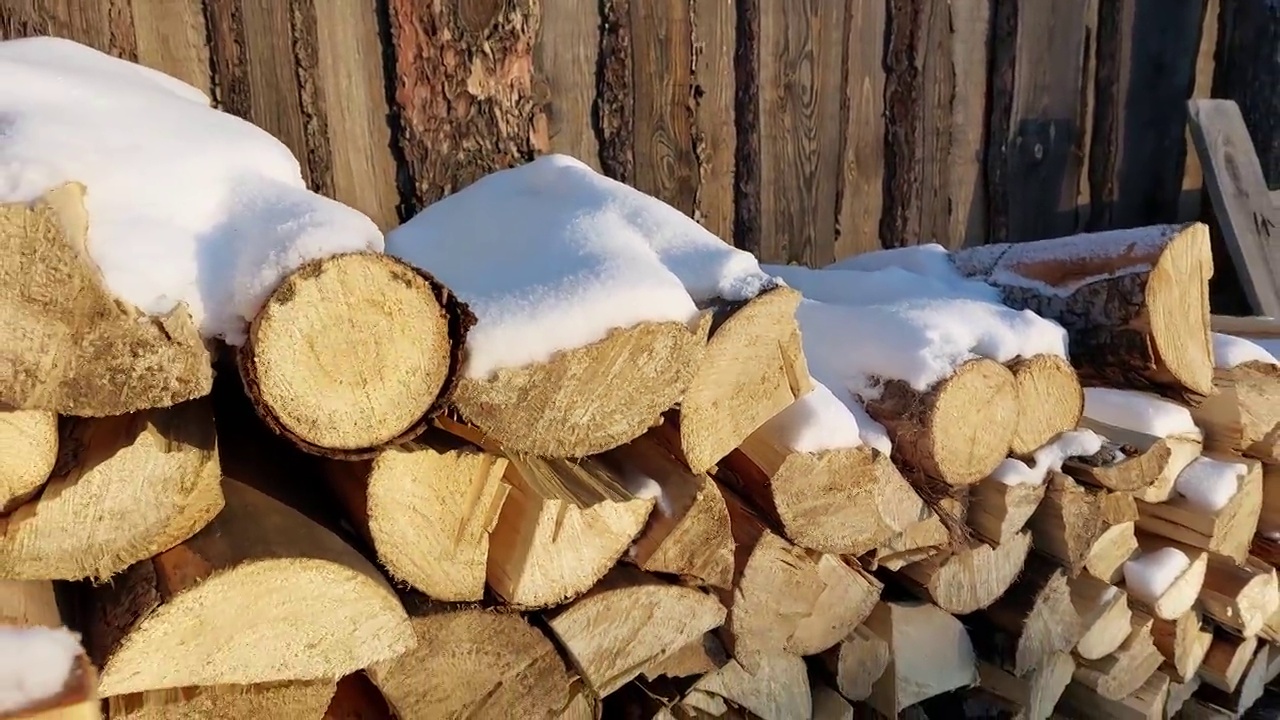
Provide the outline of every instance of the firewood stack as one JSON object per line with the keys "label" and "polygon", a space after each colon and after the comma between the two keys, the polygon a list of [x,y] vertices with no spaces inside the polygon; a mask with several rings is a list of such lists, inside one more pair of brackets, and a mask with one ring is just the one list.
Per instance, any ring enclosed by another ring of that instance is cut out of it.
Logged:
{"label": "firewood stack", "polygon": [[[823,269],[761,266],[669,207],[560,155],[494,174],[429,207],[385,238],[297,183],[258,187],[257,203],[288,195],[273,212],[232,204],[232,240],[278,244],[239,253],[229,278],[203,267],[181,293],[144,303],[112,249],[113,229],[145,231],[157,198],[122,194],[94,164],[37,196],[0,201],[0,718],[675,718],[1242,717],[1280,668],[1280,364],[1241,329],[1212,333],[1206,292],[1212,264],[1204,225],[1158,226],[946,253],[934,244],[857,256]],[[138,94],[243,142],[266,142],[168,86]],[[127,63],[58,43],[59,78],[99,63],[122,92],[156,78],[119,71]],[[0,42],[0,112],[12,103],[4,62],[29,63],[41,47]],[[371,235],[332,241],[305,233],[327,223]],[[137,203],[118,227],[109,202]],[[149,142],[174,129],[129,127]],[[275,223],[265,235],[245,232],[265,216]],[[112,149],[70,147],[77,160]]]}

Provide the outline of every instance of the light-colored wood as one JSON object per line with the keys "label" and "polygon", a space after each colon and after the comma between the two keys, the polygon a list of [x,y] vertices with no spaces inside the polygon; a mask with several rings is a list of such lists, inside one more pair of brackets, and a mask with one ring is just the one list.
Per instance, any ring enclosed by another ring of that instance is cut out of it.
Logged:
{"label": "light-colored wood", "polygon": [[1074,577],[1084,570],[1095,544],[1113,525],[1137,519],[1133,499],[1126,494],[1109,492],[1081,484],[1061,473],[1051,472],[1046,480],[1046,495],[1028,523],[1037,549],[1062,563]]}
{"label": "light-colored wood", "polygon": [[1249,659],[1246,668],[1231,692],[1225,692],[1220,688],[1211,683],[1201,688],[1197,694],[1201,699],[1221,708],[1239,715],[1250,709],[1262,696],[1266,690],[1274,646],[1259,644]]}
{"label": "light-colored wood", "polygon": [[1238,454],[1272,463],[1280,462],[1280,365],[1251,361],[1229,368],[1216,368],[1214,382],[1217,392],[1197,408],[1191,408],[1192,415],[1197,425],[1203,430],[1207,448],[1221,452]]}
{"label": "light-colored wood", "polygon": [[729,703],[750,713],[761,720],[786,720],[809,717],[813,707],[813,699],[805,663],[801,657],[783,653],[774,653],[762,659],[755,671],[749,672],[734,659],[723,667],[700,678],[685,697],[682,704],[693,707],[707,707]]}
{"label": "light-colored wood", "polygon": [[876,710],[889,717],[897,717],[906,707],[951,690],[976,684],[978,680],[975,658],[969,635],[955,617],[930,604],[922,603],[880,602],[867,620],[867,627],[890,645],[890,662],[884,673],[873,685],[870,703]]}
{"label": "light-colored wood", "polygon": [[1198,434],[1188,434],[1172,435],[1163,439],[1164,443],[1168,445],[1170,452],[1169,458],[1156,480],[1146,487],[1132,493],[1136,500],[1151,503],[1161,503],[1173,496],[1176,479],[1186,467],[1203,453],[1203,436]]}
{"label": "light-colored wood", "polygon": [[6,322],[0,328],[0,406],[6,409],[43,410],[79,416],[102,417],[173,405],[209,394],[212,386],[211,357],[185,304],[161,316],[149,316],[115,297],[107,288],[85,245],[91,222],[84,205],[85,186],[71,182],[52,189],[33,203],[0,204],[0,301],[5,307]]}
{"label": "light-colored wood", "polygon": [[849,700],[862,701],[870,697],[873,685],[885,671],[890,661],[890,647],[888,641],[875,633],[865,625],[859,625],[851,634],[834,647],[821,654],[821,661],[834,678],[839,692]]}
{"label": "light-colored wood", "polygon": [[600,21],[598,4],[589,0],[572,0],[542,6],[540,36],[533,49],[540,79],[547,84],[549,102],[547,110],[549,148],[551,152],[568,154],[600,172],[599,145],[592,129],[592,117],[600,44]]}
{"label": "light-colored wood", "polygon": [[1007,364],[1014,375],[1019,407],[1019,419],[1010,443],[1010,455],[1029,457],[1039,448],[1049,443],[1059,434],[1076,428],[1082,416],[1084,405],[1084,394],[1077,373],[1066,359],[1055,355],[1039,354],[1026,358],[1020,358]]}
{"label": "light-colored wood", "polygon": [[1169,691],[1165,706],[1164,718],[1174,718],[1182,708],[1204,682],[1197,674],[1185,683],[1171,682]]}
{"label": "light-colored wood", "polygon": [[1044,497],[1045,484],[1022,484],[1010,485],[988,477],[971,487],[968,510],[966,517],[967,524],[987,540],[994,543],[1005,542],[1023,530]]}
{"label": "light-colored wood", "polygon": [[[1063,462],[1063,471],[1082,482],[1110,490],[1133,492],[1140,496],[1167,476],[1175,478],[1181,467],[1166,473],[1170,463],[1181,462],[1186,452],[1174,454],[1181,437],[1163,438],[1104,423],[1084,416],[1079,426],[1093,431],[1103,438],[1103,447],[1098,453],[1086,458],[1070,458]],[[1200,454],[1200,443],[1195,442],[1195,455]],[[1182,468],[1193,459],[1193,455],[1182,462]],[[1162,492],[1159,488],[1150,492]]]}
{"label": "light-colored wood", "polygon": [[1080,660],[1073,676],[1074,681],[1087,687],[1108,700],[1119,701],[1139,688],[1159,667],[1163,658],[1154,645],[1151,632],[1152,617],[1134,612],[1129,634],[1116,652],[1098,660]]}
{"label": "light-colored wood", "polygon": [[639,675],[644,669],[725,622],[726,609],[714,597],[698,590],[668,583],[625,565],[619,565],[584,596],[547,614],[547,624],[590,690],[598,697],[604,697]]}
{"label": "light-colored wood", "polygon": [[106,579],[187,539],[211,521],[223,506],[220,466],[212,407],[202,398],[170,407],[113,417],[67,419],[59,459],[51,477],[38,494],[0,520],[0,576],[18,579]]}
{"label": "light-colored wood", "polygon": [[[67,628],[52,583],[44,580],[26,581],[0,580],[0,657],[21,660],[24,664],[43,663],[34,677],[8,676],[3,678],[4,690],[0,717],[27,720],[96,720],[100,719],[96,669],[85,654],[78,635]],[[46,676],[51,681],[61,681],[61,685],[46,687]],[[45,649],[33,653],[32,646],[38,641]],[[62,649],[73,649],[77,651],[63,655]]]}
{"label": "light-colored wood", "polygon": [[849,702],[836,690],[818,678],[811,671],[809,681],[813,703],[811,717],[815,720],[854,720],[853,709]]}
{"label": "light-colored wood", "polygon": [[[1050,560],[1034,554],[1027,557],[1016,582],[987,608],[966,616],[963,621],[969,630],[977,657],[1020,678],[1042,667],[1055,655],[1070,651],[1078,642],[1084,630],[1082,619],[1074,605],[1066,571]],[[1032,707],[1018,698],[1010,698],[1032,711]]]}
{"label": "light-colored wood", "polygon": [[207,95],[212,95],[211,70],[208,42],[208,32],[202,6],[195,0],[178,0],[173,2],[155,3],[133,0],[131,7],[137,48],[137,62],[188,83]]}
{"label": "light-colored wood", "polygon": [[1162,672],[1176,681],[1185,683],[1195,676],[1203,662],[1212,642],[1213,635],[1211,630],[1203,624],[1199,610],[1191,609],[1175,620],[1153,619],[1152,635],[1156,646],[1165,660],[1162,666]]}
{"label": "light-colored wood", "polygon": [[162,689],[108,698],[107,717],[111,720],[214,720],[224,718],[259,718],[269,720],[323,720],[338,685],[332,680],[267,683],[254,685],[227,685]]}
{"label": "light-colored wood", "polygon": [[510,486],[501,481],[508,464],[506,459],[429,432],[413,443],[383,450],[371,460],[355,461],[328,460],[324,464],[324,472],[352,522],[370,544],[389,574],[438,601],[479,601],[484,595],[489,539]]}
{"label": "light-colored wood", "polygon": [[1167,675],[1157,672],[1152,674],[1132,693],[1118,700],[1106,698],[1094,690],[1081,683],[1071,683],[1062,697],[1062,708],[1073,713],[1075,717],[1103,720],[1164,720],[1170,689],[1170,681]]}
{"label": "light-colored wood", "polygon": [[1197,600],[1205,579],[1208,563],[1208,553],[1194,547],[1174,542],[1162,537],[1139,533],[1138,538],[1141,553],[1150,553],[1166,548],[1173,548],[1183,553],[1191,561],[1187,567],[1153,603],[1130,594],[1131,606],[1155,617],[1165,620],[1175,620],[1191,609]]}
{"label": "light-colored wood", "polygon": [[1247,637],[1257,635],[1270,618],[1280,607],[1280,589],[1275,568],[1253,557],[1246,558],[1242,566],[1222,556],[1210,553],[1205,578],[1199,596],[1199,605],[1208,616],[1221,625],[1230,628]]}
{"label": "light-colored wood", "polygon": [[1123,581],[1123,566],[1138,550],[1138,543],[1136,537],[1136,522],[1130,521],[1115,524],[1103,532],[1094,542],[1087,554],[1082,574],[1109,583],[1117,583]]}
{"label": "light-colored wood", "polygon": [[[870,553],[870,557],[878,567],[883,567],[890,570],[898,570],[910,563],[918,562],[941,552],[952,540],[952,534],[936,513],[930,511],[930,515],[921,521],[914,523],[901,532],[893,536]],[[943,504],[948,504],[944,499]]]}
{"label": "light-colored wood", "polygon": [[988,663],[978,662],[979,684],[984,689],[1006,699],[1024,709],[1028,720],[1047,720],[1072,678],[1076,664],[1069,652],[1057,652],[1046,657],[1038,668],[1020,677]]}
{"label": "light-colored wood", "polygon": [[1242,679],[1259,646],[1258,638],[1242,638],[1215,628],[1212,643],[1198,672],[1206,684],[1226,693],[1234,692]]}
{"label": "light-colored wood", "polygon": [[87,634],[91,654],[102,669],[100,692],[110,696],[165,688],[334,678],[404,652],[416,642],[403,607],[377,569],[337,536],[295,510],[245,484],[226,477],[222,484],[227,503],[214,521],[181,544],[130,567],[110,585],[96,589],[93,601],[97,609]]}
{"label": "light-colored wood", "polygon": [[[395,258],[378,253],[351,253],[310,261],[282,279],[249,325],[248,341],[237,351],[239,372],[260,416],[268,425],[308,452],[347,459],[373,456],[380,447],[397,444],[416,436],[449,396],[459,367],[465,310],[435,280]],[[314,347],[325,347],[324,354],[316,354]]]}
{"label": "light-colored wood", "polygon": [[1081,619],[1082,632],[1074,650],[1083,659],[1098,660],[1116,651],[1126,638],[1131,627],[1131,613],[1126,595],[1117,588],[1094,578],[1083,575],[1070,580],[1071,599]]}
{"label": "light-colored wood", "polygon": [[58,419],[56,413],[40,410],[24,411],[0,410],[0,446],[6,449],[0,456],[0,514],[8,513],[33,495],[48,479],[58,455]]}
{"label": "light-colored wood", "polygon": [[990,605],[1007,591],[1021,572],[1031,547],[1031,532],[1023,531],[1004,543],[994,546],[975,540],[966,547],[954,551],[949,550],[899,569],[898,574],[910,587],[948,612],[959,615],[975,612]]}
{"label": "light-colored wood", "polygon": [[447,717],[550,717],[569,702],[570,676],[551,639],[517,613],[490,610],[472,606],[454,606],[430,602],[419,596],[405,597],[416,644],[404,653],[372,663],[367,672],[399,719],[422,720]]}
{"label": "light-colored wood", "polygon": [[1238,489],[1225,506],[1213,513],[1206,513],[1182,496],[1176,494],[1162,503],[1139,502],[1138,530],[1163,536],[1175,541],[1229,557],[1238,562],[1243,562],[1248,555],[1251,542],[1258,525],[1263,499],[1263,483],[1261,463],[1252,459],[1208,453],[1215,460],[1243,465],[1246,470],[1237,477]]}
{"label": "light-colored wood", "polygon": [[647,680],[653,680],[661,676],[676,678],[707,674],[723,666],[730,660],[722,645],[713,631],[691,641],[658,661],[648,664],[641,674]]}

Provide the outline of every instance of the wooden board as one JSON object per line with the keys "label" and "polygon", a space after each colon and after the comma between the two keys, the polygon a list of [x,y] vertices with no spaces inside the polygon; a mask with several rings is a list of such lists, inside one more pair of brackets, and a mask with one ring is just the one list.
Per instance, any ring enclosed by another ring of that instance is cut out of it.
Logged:
{"label": "wooden board", "polygon": [[736,34],[737,0],[691,0],[694,60],[694,149],[699,174],[694,217],[707,229],[721,238],[731,242],[733,238],[735,162],[736,145],[734,102],[735,98],[734,71],[734,57]]}
{"label": "wooden board", "polygon": [[1272,187],[1280,186],[1280,90],[1275,79],[1280,71],[1280,55],[1275,51],[1280,42],[1280,7],[1273,2],[1239,2],[1229,0],[1223,3],[1219,24],[1221,32],[1218,47],[1218,63],[1215,68],[1212,97],[1235,100],[1253,139],[1263,173]]}
{"label": "wooden board", "polygon": [[693,215],[698,183],[697,161],[694,153],[693,130],[693,30],[690,0],[639,0],[630,4],[634,125],[635,187],[664,201],[688,215]]}
{"label": "wooden board", "polygon": [[556,0],[542,5],[541,30],[535,50],[535,58],[546,98],[549,151],[570,155],[600,171],[599,146],[592,124],[593,104],[595,96],[597,64],[600,50],[600,3],[595,0]]}
{"label": "wooden board", "polygon": [[884,55],[884,32],[876,31],[885,27],[887,4],[882,0],[850,0],[847,6],[844,52],[844,134],[842,140],[842,167],[839,175],[838,210],[834,253],[836,260],[881,248],[880,227],[883,202],[885,134],[884,99],[885,84]]}

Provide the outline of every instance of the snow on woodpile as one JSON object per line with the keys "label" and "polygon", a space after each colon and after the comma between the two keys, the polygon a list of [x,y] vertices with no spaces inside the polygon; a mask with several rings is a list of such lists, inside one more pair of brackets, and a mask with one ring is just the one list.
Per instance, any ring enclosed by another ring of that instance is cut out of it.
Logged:
{"label": "snow on woodpile", "polygon": [[815,380],[813,390],[798,399],[780,413],[767,421],[760,431],[769,435],[779,445],[799,453],[818,453],[823,451],[868,445],[885,453],[890,452],[891,446],[882,426],[870,419],[860,405],[855,405],[861,413],[855,413],[850,407],[850,402],[840,399],[826,386]]}
{"label": "snow on woodpile", "polygon": [[1060,434],[1054,441],[1042,447],[1035,452],[1030,465],[1016,458],[1006,458],[990,476],[995,480],[1006,485],[1042,485],[1050,472],[1060,471],[1064,462],[1068,459],[1093,455],[1101,450],[1103,441],[1100,436],[1088,429],[1079,429]]}
{"label": "snow on woodpile", "polygon": [[1188,435],[1197,436],[1201,433],[1188,410],[1175,402],[1145,392],[1107,388],[1085,388],[1085,416],[1102,423],[1157,437],[1170,437],[1176,435]]}
{"label": "snow on woodpile", "polygon": [[1149,605],[1153,605],[1191,565],[1191,559],[1178,548],[1165,547],[1148,552],[1140,552],[1124,563],[1123,572],[1126,589],[1130,595]]}
{"label": "snow on woodpile", "polygon": [[64,688],[73,670],[77,658],[82,652],[78,636],[65,628],[27,627],[0,626],[0,713],[8,713],[32,706],[58,695]]}
{"label": "snow on woodpile", "polygon": [[230,114],[213,109],[204,93],[174,78],[67,40],[43,37],[0,42],[0,202],[27,202],[70,180],[85,184],[89,223],[88,251],[112,293],[149,314],[164,314],[184,301],[205,338],[220,337],[235,345],[244,341],[247,324],[283,277],[309,260],[349,251],[382,250],[383,238],[372,220],[352,208],[307,190],[298,161],[286,146],[265,131]]}
{"label": "snow on woodpile", "polygon": [[1220,369],[1229,369],[1247,362],[1257,362],[1275,365],[1280,363],[1272,352],[1257,341],[1220,333],[1213,333],[1212,337],[1215,366]]}
{"label": "snow on woodpile", "polygon": [[1225,508],[1239,489],[1241,480],[1248,474],[1249,468],[1244,463],[1226,462],[1205,456],[1201,456],[1192,461],[1176,478],[1174,490],[1187,501],[1191,508],[1198,512],[1211,515]]}

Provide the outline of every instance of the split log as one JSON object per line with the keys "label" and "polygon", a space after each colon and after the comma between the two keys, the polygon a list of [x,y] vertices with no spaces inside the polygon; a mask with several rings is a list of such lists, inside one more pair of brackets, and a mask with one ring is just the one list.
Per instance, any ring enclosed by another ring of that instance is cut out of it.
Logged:
{"label": "split log", "polygon": [[660,662],[668,655],[724,623],[726,610],[714,597],[698,590],[664,582],[628,566],[619,565],[585,595],[547,614],[547,624],[590,690],[598,697],[604,697],[636,677],[650,665]]}
{"label": "split log", "polygon": [[[1124,588],[1128,594],[1132,606],[1158,618],[1166,620],[1175,620],[1191,609],[1198,598],[1207,572],[1208,554],[1202,550],[1170,541],[1161,537],[1138,533],[1140,551],[1125,567],[1126,580]],[[1139,575],[1151,573],[1158,566],[1164,566],[1170,559],[1175,560],[1184,568],[1174,577],[1161,572],[1161,587],[1138,586],[1131,581]],[[1174,552],[1181,554],[1181,558],[1175,557]]]}
{"label": "split log", "polygon": [[976,662],[969,635],[958,619],[934,606],[926,603],[880,602],[865,622],[867,627],[889,644],[890,662],[884,673],[873,685],[870,703],[877,711],[889,717],[897,717],[906,707],[951,690],[972,685],[978,682]]}
{"label": "split log", "polygon": [[0,456],[0,515],[8,513],[31,497],[47,480],[54,467],[58,452],[58,419],[55,413],[39,410],[28,411],[0,410],[0,446],[6,449]]}
{"label": "split log", "polygon": [[575,679],[569,690],[569,699],[565,706],[559,710],[555,716],[555,720],[601,720],[603,712],[597,699],[590,695],[579,680]]}
{"label": "split log", "polygon": [[50,478],[35,497],[0,519],[0,576],[22,579],[104,579],[180,543],[208,524],[223,506],[221,476],[213,414],[208,400],[198,399],[168,408],[148,410],[117,417],[67,419],[60,441],[59,458]]}
{"label": "split log", "polygon": [[1071,360],[1087,384],[1150,390],[1194,404],[1213,392],[1213,359],[1209,328],[1208,281],[1213,272],[1208,229],[1202,222],[1174,226],[1161,225],[1021,243],[986,245],[952,254],[955,267],[967,277],[981,279],[999,288],[1004,302],[1014,308],[1032,310],[1043,317],[1057,321],[1068,331]]}
{"label": "split log", "polygon": [[[936,513],[930,511],[930,515],[923,520],[912,524],[904,530],[888,539],[868,555],[874,566],[896,571],[909,564],[923,560],[938,554],[953,541],[952,533]],[[963,509],[951,498],[944,498],[940,503],[940,508],[945,512],[952,508]],[[957,515],[963,516],[963,511]]]}
{"label": "split log", "polygon": [[982,688],[1025,709],[1028,720],[1048,720],[1064,691],[1072,679],[1076,663],[1069,653],[1059,652],[1046,656],[1039,667],[1024,677],[1016,676],[997,666],[988,663],[978,662],[979,683]]}
{"label": "split log", "polygon": [[1185,478],[1189,473],[1197,473],[1202,465],[1213,464],[1220,468],[1227,464],[1235,465],[1241,470],[1235,474],[1236,491],[1222,507],[1210,510],[1194,500],[1178,494],[1161,503],[1140,503],[1139,508],[1138,529],[1163,536],[1176,541],[1226,556],[1240,563],[1246,558],[1258,523],[1262,504],[1262,474],[1260,462],[1244,458],[1216,455],[1195,460],[1180,476]]}
{"label": "split log", "polygon": [[887,640],[879,636],[864,625],[859,625],[851,634],[834,647],[822,653],[820,659],[835,681],[837,688],[842,695],[852,701],[863,701],[870,697],[874,683],[883,675],[890,661],[890,648]]}
{"label": "split log", "polygon": [[1272,647],[1261,643],[1249,659],[1246,667],[1232,691],[1227,692],[1210,683],[1204,685],[1196,692],[1199,698],[1217,707],[1239,715],[1253,707],[1266,691]]}
{"label": "split log", "polygon": [[641,673],[644,678],[651,681],[663,676],[670,678],[677,678],[702,675],[722,667],[728,662],[729,658],[722,645],[713,632],[709,632],[678,649],[656,662],[648,664]]}
{"label": "split log", "polygon": [[0,656],[10,661],[0,682],[4,689],[0,694],[0,717],[27,718],[31,720],[96,720],[100,717],[96,671],[80,643],[80,636],[67,628],[52,583],[44,580],[22,581],[0,580]]}
{"label": "split log", "polygon": [[1215,369],[1214,384],[1217,392],[1207,398],[1199,408],[1190,408],[1196,424],[1204,431],[1207,448],[1221,452],[1239,454],[1272,463],[1280,462],[1280,366],[1261,362],[1251,361],[1229,368]]}
{"label": "split log", "polygon": [[1086,417],[1081,420],[1081,427],[1095,432],[1104,439],[1102,449],[1094,455],[1082,458],[1068,458],[1063,465],[1063,471],[1079,481],[1109,490],[1131,492],[1136,498],[1158,503],[1167,498],[1178,475],[1202,450],[1202,437],[1182,434],[1160,437],[1105,423]]}
{"label": "split log", "polygon": [[1240,720],[1235,713],[1219,708],[1197,696],[1191,696],[1183,705],[1177,716],[1177,720]]}
{"label": "split log", "polygon": [[1188,682],[1198,672],[1211,645],[1213,636],[1212,631],[1203,624],[1200,613],[1193,608],[1173,621],[1154,619],[1152,631],[1153,641],[1165,660],[1162,667],[1163,673],[1180,682]]}
{"label": "split log", "polygon": [[835,645],[850,634],[867,616],[879,598],[883,586],[868,574],[833,555],[797,548],[776,535],[731,492],[725,491],[725,499],[729,510],[736,549],[734,589],[720,593],[728,612],[722,632],[728,649],[747,672],[755,673],[762,658],[782,652],[803,656],[817,654]]}
{"label": "split log", "polygon": [[749,673],[737,660],[732,660],[723,667],[700,678],[682,700],[682,705],[707,711],[722,709],[717,715],[723,715],[731,708],[738,708],[761,720],[787,720],[810,717],[813,709],[813,699],[805,663],[800,657],[783,653],[775,653],[762,659],[755,671]]}
{"label": "split log", "polygon": [[1074,681],[1087,687],[1106,699],[1119,701],[1139,688],[1159,667],[1164,658],[1154,645],[1151,632],[1152,617],[1139,613],[1134,613],[1129,634],[1115,653],[1097,660],[1081,659],[1073,677]]}
{"label": "split log", "polygon": [[1171,684],[1168,676],[1161,673],[1152,673],[1134,692],[1120,699],[1109,699],[1080,683],[1072,683],[1062,695],[1062,708],[1077,717],[1101,720],[1163,720],[1171,716],[1165,714]]}
{"label": "split log", "polygon": [[332,488],[347,510],[348,517],[375,551],[380,562],[393,577],[439,601],[479,601],[484,593],[490,538],[509,488],[502,480],[508,460],[429,431],[413,443],[383,450],[371,460],[325,462],[323,468]]}
{"label": "split log", "polygon": [[347,253],[308,262],[283,279],[251,321],[246,343],[238,349],[237,360],[241,377],[262,421],[303,449],[314,454],[350,459],[371,457],[379,448],[401,443],[418,435],[451,394],[461,361],[461,347],[472,317],[435,279],[390,256],[379,253]]}
{"label": "split log", "polygon": [[1046,489],[1044,484],[1008,484],[989,477],[971,487],[969,504],[966,519],[967,524],[988,541],[995,543],[1002,543],[1014,537],[1024,529],[1044,497]]}
{"label": "split log", "polygon": [[1225,632],[1220,629],[1215,629],[1212,642],[1199,671],[1206,685],[1214,687],[1223,692],[1230,693],[1236,690],[1258,648],[1258,638],[1244,638]]}
{"label": "split log", "polygon": [[794,423],[791,413],[806,412],[800,405],[793,405],[752,433],[738,449],[726,455],[715,477],[750,500],[757,507],[765,510],[787,538],[798,545],[821,551],[859,556],[929,515],[926,505],[888,457],[870,446],[833,449],[815,453],[799,452],[787,446],[786,428]]}
{"label": "split log", "polygon": [[849,702],[837,691],[817,678],[810,672],[810,685],[813,706],[811,716],[815,720],[854,720],[854,711]]}
{"label": "split log", "polygon": [[1125,494],[1109,492],[1078,483],[1062,473],[1051,472],[1047,478],[1045,496],[1028,524],[1037,549],[1062,563],[1073,577],[1083,571],[1095,544],[1114,525],[1136,519],[1136,508],[1131,497]]}
{"label": "split log", "polygon": [[1138,543],[1136,537],[1136,523],[1132,521],[1114,524],[1095,540],[1086,558],[1082,574],[1109,583],[1117,583],[1123,581],[1123,565],[1138,551]]}
{"label": "split log", "polygon": [[989,475],[1008,454],[1011,439],[1017,427],[1019,410],[1017,387],[1012,373],[1001,364],[985,357],[964,363],[952,375],[923,393],[904,382],[893,379],[884,383],[879,398],[867,399],[866,410],[870,416],[885,427],[893,443],[894,457],[904,464],[948,485],[965,486],[976,483]]}
{"label": "split log", "polygon": [[514,607],[533,608],[554,606],[587,592],[619,559],[644,528],[655,500],[636,497],[618,485],[597,461],[587,459],[580,462],[512,455],[504,477],[510,489],[489,539],[488,582],[493,591]]}
{"label": "split log", "polygon": [[780,286],[764,292],[743,304],[717,308],[706,350],[687,390],[679,402],[678,418],[680,458],[695,471],[707,471],[769,420],[813,388],[805,360],[794,313],[802,296],[791,288]]}
{"label": "split log", "polygon": [[197,685],[249,684],[337,677],[408,650],[415,642],[404,609],[377,569],[337,536],[291,508],[234,479],[223,479],[226,506],[208,526],[177,546],[129,567],[112,585],[95,590],[94,613],[87,627],[91,656],[102,669],[100,690],[104,696]]}
{"label": "split log", "polygon": [[1051,561],[1033,555],[1028,557],[1018,580],[986,609],[960,618],[970,632],[976,657],[1020,678],[1043,666],[1048,659],[1075,646],[1083,632],[1082,621],[1072,602],[1071,591],[1066,573]]}
{"label": "split log", "polygon": [[1270,535],[1270,541],[1274,543],[1280,539],[1280,465],[1263,464],[1263,501],[1259,519],[1258,533],[1265,535]]}
{"label": "split log", "polygon": [[921,561],[906,566],[898,571],[898,577],[916,593],[930,600],[947,612],[958,615],[972,613],[989,606],[1007,591],[1021,572],[1031,547],[1031,533],[1024,531],[1006,542],[993,546],[980,541],[973,541],[966,547],[956,550],[948,550]]}
{"label": "split log", "polygon": [[1214,621],[1247,637],[1257,635],[1276,611],[1280,609],[1280,589],[1275,568],[1252,557],[1246,559],[1244,565],[1238,565],[1222,556],[1209,554],[1205,578],[1199,596],[1199,605]]}
{"label": "split log", "polygon": [[368,676],[382,693],[396,716],[405,720],[423,720],[448,717],[509,717],[550,718],[569,701],[569,674],[552,641],[517,613],[488,610],[474,606],[456,606],[432,602],[413,594],[404,598],[416,644],[404,653],[379,660],[368,667]]}
{"label": "split log", "polygon": [[0,303],[6,307],[6,322],[0,332],[0,348],[4,348],[0,369],[0,408],[45,411],[74,416],[104,417],[175,405],[207,395],[212,387],[211,357],[185,304],[179,304],[164,316],[149,316],[115,297],[107,288],[86,247],[90,219],[84,205],[85,186],[72,182],[55,187],[33,203],[0,203]]}
{"label": "split log", "polygon": [[1178,714],[1182,707],[1190,700],[1198,688],[1202,686],[1203,680],[1197,674],[1185,683],[1171,682],[1165,706],[1164,718],[1183,717]]}
{"label": "split log", "polygon": [[112,720],[213,720],[223,718],[252,718],[266,720],[322,720],[336,692],[336,682],[331,679],[322,680],[268,683],[252,685],[227,685],[160,689],[125,695],[114,696],[107,699],[107,719]]}
{"label": "split log", "polygon": [[1049,443],[1059,434],[1076,428],[1082,416],[1084,405],[1084,395],[1079,378],[1075,370],[1066,359],[1055,355],[1039,354],[1026,358],[1019,358],[1007,364],[1014,376],[1019,408],[1018,423],[1010,443],[1009,454],[1028,458],[1039,448]]}
{"label": "split log", "polygon": [[1082,631],[1075,647],[1075,652],[1084,659],[1097,660],[1109,655],[1118,649],[1130,631],[1132,616],[1126,595],[1117,588],[1091,577],[1081,576],[1070,580],[1071,600],[1081,620]]}

